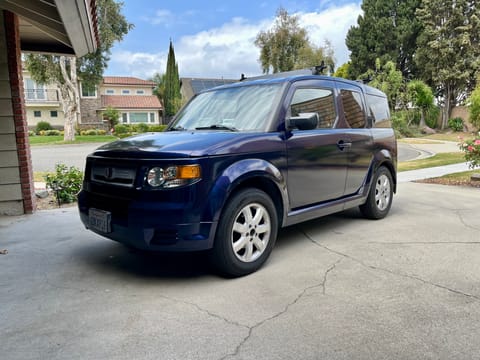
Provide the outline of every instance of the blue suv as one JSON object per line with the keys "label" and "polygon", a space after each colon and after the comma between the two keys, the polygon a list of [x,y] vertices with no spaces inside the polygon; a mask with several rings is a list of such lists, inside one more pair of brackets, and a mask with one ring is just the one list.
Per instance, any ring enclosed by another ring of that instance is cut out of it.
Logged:
{"label": "blue suv", "polygon": [[292,75],[288,73],[240,82],[205,91],[196,96],[181,110],[163,133],[147,133],[104,145],[88,156],[83,187],[78,199],[81,220],[88,229],[108,238],[139,249],[166,251],[187,251],[208,250],[213,263],[224,275],[241,276],[257,271],[270,255],[280,228],[357,206],[367,218],[382,219],[389,212],[396,187],[397,146],[394,132],[391,127],[387,98],[381,91],[360,83],[338,78],[316,75]]}

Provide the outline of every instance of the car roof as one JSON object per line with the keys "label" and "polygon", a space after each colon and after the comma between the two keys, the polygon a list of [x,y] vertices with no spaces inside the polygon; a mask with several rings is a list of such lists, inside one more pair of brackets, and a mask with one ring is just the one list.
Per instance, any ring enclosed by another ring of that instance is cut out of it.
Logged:
{"label": "car roof", "polygon": [[361,81],[355,81],[342,78],[323,75],[312,75],[311,70],[308,68],[308,72],[304,70],[300,70],[259,76],[256,77],[246,78],[237,82],[216,87],[209,90],[228,88],[240,87],[252,85],[262,85],[275,84],[290,83],[303,80],[327,80],[341,82],[357,86],[363,89],[364,93],[377,96],[386,97],[386,95],[380,90],[365,84]]}

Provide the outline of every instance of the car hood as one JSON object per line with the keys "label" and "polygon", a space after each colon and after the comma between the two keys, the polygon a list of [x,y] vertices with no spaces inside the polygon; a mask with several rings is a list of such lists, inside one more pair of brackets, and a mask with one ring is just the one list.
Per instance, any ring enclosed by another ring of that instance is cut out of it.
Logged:
{"label": "car hood", "polygon": [[265,133],[248,133],[213,131],[169,131],[171,132],[151,133],[143,134],[127,138],[106,144],[95,150],[92,155],[106,157],[145,158],[199,157],[205,156],[258,151],[258,144],[262,144],[262,138],[273,136]]}

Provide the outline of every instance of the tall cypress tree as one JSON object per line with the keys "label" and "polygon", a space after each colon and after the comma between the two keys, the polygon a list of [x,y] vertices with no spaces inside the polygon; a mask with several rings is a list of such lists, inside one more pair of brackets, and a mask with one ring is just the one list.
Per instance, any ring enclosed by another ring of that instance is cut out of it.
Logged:
{"label": "tall cypress tree", "polygon": [[181,103],[180,84],[178,69],[178,64],[176,63],[174,50],[173,45],[171,40],[170,42],[169,51],[168,56],[165,77],[165,90],[164,101],[165,115],[168,117],[175,115],[179,108]]}

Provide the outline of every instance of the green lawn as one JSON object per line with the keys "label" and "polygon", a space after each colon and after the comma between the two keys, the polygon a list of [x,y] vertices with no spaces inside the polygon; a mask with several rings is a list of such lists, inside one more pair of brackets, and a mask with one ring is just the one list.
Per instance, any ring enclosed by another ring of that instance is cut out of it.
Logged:
{"label": "green lawn", "polygon": [[447,165],[465,162],[464,153],[462,152],[456,152],[454,153],[439,153],[429,158],[410,161],[400,162],[398,164],[398,172],[404,171],[415,170],[425,168]]}
{"label": "green lawn", "polygon": [[117,140],[118,138],[114,136],[110,135],[94,135],[90,136],[76,136],[75,141],[71,142],[66,142],[63,140],[63,136],[30,136],[29,138],[31,146],[40,145],[62,145],[69,144],[92,143],[102,143],[111,142]]}

